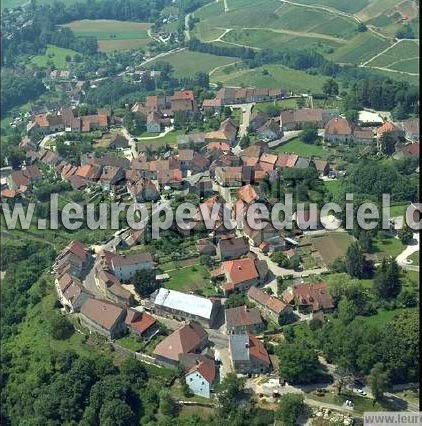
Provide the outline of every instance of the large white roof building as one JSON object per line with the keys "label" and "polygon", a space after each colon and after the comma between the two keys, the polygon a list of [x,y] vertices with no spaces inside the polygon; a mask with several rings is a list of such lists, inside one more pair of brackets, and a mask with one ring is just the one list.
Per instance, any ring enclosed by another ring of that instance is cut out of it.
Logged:
{"label": "large white roof building", "polygon": [[153,304],[156,311],[160,313],[165,313],[180,317],[180,319],[193,319],[205,323],[210,326],[214,322],[216,311],[220,304],[206,298],[190,294],[187,294],[163,288],[160,289],[151,294],[151,301]]}

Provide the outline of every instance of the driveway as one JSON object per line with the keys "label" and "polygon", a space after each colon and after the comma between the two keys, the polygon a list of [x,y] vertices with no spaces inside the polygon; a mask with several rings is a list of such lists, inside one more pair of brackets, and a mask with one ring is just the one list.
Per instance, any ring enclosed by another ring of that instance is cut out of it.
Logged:
{"label": "driveway", "polygon": [[404,251],[397,256],[396,260],[399,266],[405,269],[416,271],[419,271],[419,266],[415,265],[413,265],[408,262],[412,262],[408,259],[413,253],[419,251],[419,233],[414,233],[413,235],[413,239],[410,245],[408,245]]}
{"label": "driveway", "polygon": [[318,275],[327,272],[328,270],[326,267],[314,269],[300,271],[296,271],[289,269],[283,268],[279,266],[274,262],[266,255],[262,253],[259,249],[255,247],[251,247],[250,250],[256,254],[260,260],[266,261],[269,268],[272,273],[276,276],[288,276],[290,275],[294,277],[300,277],[312,275]]}

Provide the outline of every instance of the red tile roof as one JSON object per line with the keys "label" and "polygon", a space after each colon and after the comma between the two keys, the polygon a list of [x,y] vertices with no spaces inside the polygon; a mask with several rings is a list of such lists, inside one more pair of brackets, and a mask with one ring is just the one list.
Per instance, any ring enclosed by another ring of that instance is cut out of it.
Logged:
{"label": "red tile roof", "polygon": [[268,365],[268,367],[271,363],[268,353],[263,343],[253,335],[249,334],[249,355]]}
{"label": "red tile roof", "polygon": [[254,260],[249,258],[242,259],[238,259],[229,261],[222,262],[222,266],[228,277],[229,284],[236,285],[249,280],[257,279],[259,276]]}
{"label": "red tile roof", "polygon": [[174,361],[178,361],[180,355],[195,351],[207,337],[207,333],[205,331],[197,322],[191,321],[176,330],[157,345],[154,351],[154,354]]}

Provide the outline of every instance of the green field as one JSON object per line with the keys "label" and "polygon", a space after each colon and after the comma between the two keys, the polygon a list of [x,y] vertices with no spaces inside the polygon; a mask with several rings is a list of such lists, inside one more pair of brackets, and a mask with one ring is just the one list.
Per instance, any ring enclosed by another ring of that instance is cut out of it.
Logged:
{"label": "green field", "polygon": [[65,26],[70,28],[77,36],[89,36],[97,38],[100,51],[126,50],[136,48],[144,47],[152,40],[148,35],[148,31],[152,24],[127,21],[107,20],[80,20],[69,23]]}
{"label": "green field", "polygon": [[280,65],[267,65],[251,69],[238,69],[235,67],[227,67],[212,74],[211,79],[214,82],[220,82],[227,86],[238,87],[242,85],[246,86],[267,88],[280,88],[299,93],[309,92],[320,93],[323,85],[327,78],[319,75],[312,75],[302,71],[296,70]]}
{"label": "green field", "polygon": [[384,49],[386,49],[391,43],[387,40],[370,32],[364,32],[357,35],[346,44],[338,48],[329,58],[334,61],[340,63],[346,63],[359,64],[368,60]]}
{"label": "green field", "polygon": [[327,158],[329,152],[322,147],[324,146],[318,145],[307,144],[303,142],[298,138],[295,138],[290,141],[279,146],[273,150],[276,153],[294,153],[298,155],[308,157],[313,156],[323,158]]}
{"label": "green field", "polygon": [[[198,72],[211,72],[214,68],[238,61],[238,59],[236,58],[221,56],[217,56],[205,53],[184,50],[179,52],[173,53],[157,60],[156,62],[168,62],[174,68],[176,77],[192,77]],[[151,62],[148,66],[151,68],[155,62]]]}
{"label": "green field", "polygon": [[37,55],[31,58],[30,63],[39,67],[47,67],[49,62],[53,62],[55,68],[59,70],[65,70],[68,68],[66,60],[66,56],[72,57],[79,53],[70,49],[61,48],[53,45],[48,45],[46,51],[44,55]]}

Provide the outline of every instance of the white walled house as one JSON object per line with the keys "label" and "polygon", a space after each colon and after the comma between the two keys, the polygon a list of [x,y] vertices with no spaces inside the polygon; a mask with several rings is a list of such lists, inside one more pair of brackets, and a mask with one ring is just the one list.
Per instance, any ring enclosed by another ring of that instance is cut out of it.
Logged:
{"label": "white walled house", "polygon": [[185,378],[186,383],[194,395],[197,395],[206,398],[211,398],[211,392],[213,383],[216,377],[216,372],[214,360],[212,360],[204,356],[198,356],[193,364],[187,371]]}

